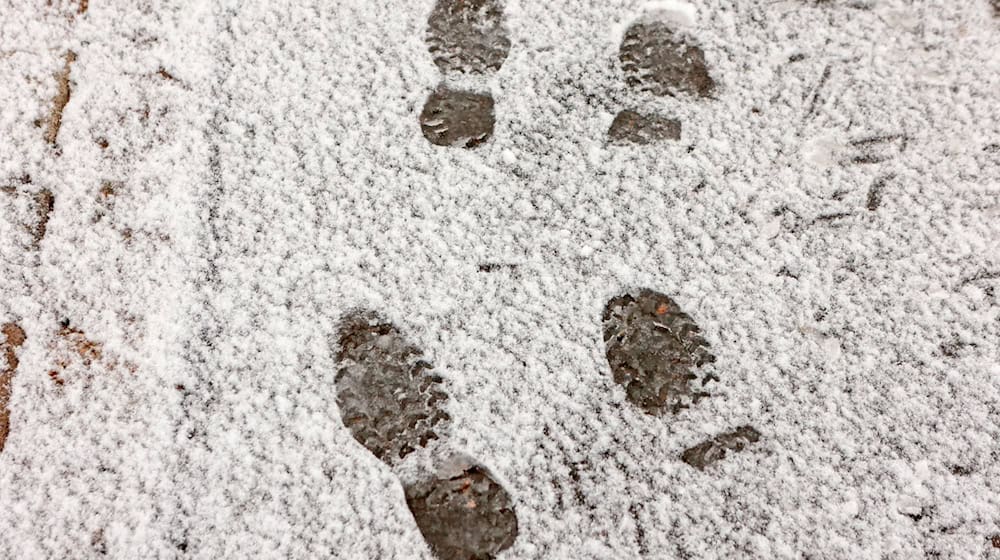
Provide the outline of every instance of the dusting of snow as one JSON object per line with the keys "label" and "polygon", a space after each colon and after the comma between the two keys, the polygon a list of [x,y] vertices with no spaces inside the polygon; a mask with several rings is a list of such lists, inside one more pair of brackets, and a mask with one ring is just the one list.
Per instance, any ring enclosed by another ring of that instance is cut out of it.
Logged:
{"label": "dusting of snow", "polygon": [[697,14],[697,8],[692,4],[688,2],[677,0],[661,0],[653,2],[649,2],[640,6],[639,11],[641,13],[654,16],[666,21],[683,26],[692,26],[696,25],[698,21]]}
{"label": "dusting of snow", "polygon": [[[448,450],[486,466],[517,514],[517,538],[497,558],[1000,558],[1000,419],[1000,21],[986,0],[608,2],[508,0],[501,26],[510,43],[502,67],[470,76],[444,75],[426,41],[432,1],[87,3],[30,0],[3,7],[0,43],[0,325],[15,324],[26,333],[9,393],[10,429],[0,461],[0,557],[21,558],[434,558],[406,502],[405,485],[418,473],[394,472],[354,438],[338,405],[336,339],[341,318],[353,308],[371,309],[399,328],[435,367],[446,401]],[[694,320],[715,359],[706,397],[670,416],[648,414],[630,402],[607,362],[600,315],[609,301],[637,287],[662,293]],[[628,26],[656,13],[667,14],[700,49],[716,88],[710,97],[658,96],[630,89],[618,56]],[[491,96],[490,128],[431,143],[421,128],[420,112],[433,92],[444,86]],[[680,122],[679,140],[623,145],[606,142],[614,116],[627,109]],[[700,469],[684,464],[682,454],[741,426],[753,426],[760,439]],[[52,143],[46,125],[65,100]]]}

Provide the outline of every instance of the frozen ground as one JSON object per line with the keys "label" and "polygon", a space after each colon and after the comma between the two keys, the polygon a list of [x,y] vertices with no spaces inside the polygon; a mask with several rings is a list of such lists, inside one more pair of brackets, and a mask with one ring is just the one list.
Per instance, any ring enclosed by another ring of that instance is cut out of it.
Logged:
{"label": "frozen ground", "polygon": [[[415,520],[409,483],[421,468],[385,464],[353,435],[336,383],[341,318],[359,307],[379,313],[434,367],[448,420],[438,442],[488,468],[516,511],[517,537],[497,558],[1000,558],[1000,8],[988,0],[696,0],[675,2],[505,0],[500,21],[510,46],[503,64],[479,75],[444,74],[429,50],[427,27],[435,1],[343,0],[336,2],[34,2],[0,4],[0,319],[11,428],[0,456],[0,556],[7,558],[434,558]],[[686,408],[652,414],[630,397],[606,357],[604,316],[611,300],[642,288],[668,295],[698,328],[715,361],[699,360],[699,397]],[[713,85],[670,96],[631,84],[618,52],[632,24],[655,13],[701,49]],[[443,84],[492,96],[495,124],[473,149],[444,145],[456,129],[420,123],[427,99]],[[613,124],[622,109],[657,121],[662,139],[636,133],[634,117]]]}

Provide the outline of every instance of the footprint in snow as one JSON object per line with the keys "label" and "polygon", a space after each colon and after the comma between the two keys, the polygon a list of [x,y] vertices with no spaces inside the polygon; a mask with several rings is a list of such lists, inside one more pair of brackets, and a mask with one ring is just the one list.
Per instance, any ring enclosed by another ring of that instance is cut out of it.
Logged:
{"label": "footprint in snow", "polygon": [[[658,10],[646,13],[632,22],[626,30],[619,48],[619,59],[627,84],[638,92],[658,96],[709,98],[716,89],[716,84],[708,69],[704,53],[687,30],[690,24],[685,15],[672,11]],[[682,126],[678,120],[633,109],[624,109],[616,116],[608,132],[608,140],[614,144],[648,144],[658,141],[680,139]]]}
{"label": "footprint in snow", "polygon": [[[696,323],[670,296],[650,289],[639,289],[613,298],[606,303],[602,318],[606,356],[614,381],[623,386],[628,401],[645,412],[654,415],[675,414],[709,394],[701,390],[713,377],[701,372],[701,367],[716,360]],[[708,68],[704,52],[690,34],[691,18],[677,11],[655,10],[636,18],[627,28],[619,48],[619,58],[627,84],[640,93],[676,97],[688,100],[710,98],[717,86]],[[608,140],[614,144],[648,144],[659,141],[681,139],[681,122],[667,117],[625,109],[616,116],[608,132]],[[685,451],[680,459],[700,471],[759,440],[760,434],[752,426],[744,426],[705,441]]]}
{"label": "footprint in snow", "polygon": [[[715,377],[700,371],[702,367],[716,360],[695,321],[670,296],[648,289],[641,289],[615,297],[607,302],[602,316],[605,353],[614,381],[623,386],[628,401],[648,414],[669,416],[695,404],[709,394],[700,389]],[[681,456],[682,461],[701,471],[724,458],[731,452],[739,452],[760,439],[761,435],[753,426],[742,426],[732,431],[717,435],[684,451]]]}
{"label": "footprint in snow", "polygon": [[[413,453],[426,448],[445,434],[450,420],[445,408],[448,397],[442,386],[442,379],[432,372],[433,366],[424,359],[423,352],[404,337],[397,327],[369,311],[355,311],[342,318],[337,349],[339,368],[336,374],[337,399],[343,421],[357,441],[388,466],[397,467]],[[447,457],[436,469],[413,482],[403,482],[406,503],[426,542],[437,557],[443,559],[489,559],[512,545],[518,535],[518,521],[510,495],[485,466],[463,458]]]}
{"label": "footprint in snow", "polygon": [[[510,41],[503,23],[503,6],[499,0],[438,0],[428,19],[427,44],[435,63],[445,76],[458,74],[483,75],[499,70],[506,59],[510,48]],[[439,146],[473,148],[485,142],[492,136],[495,122],[494,101],[491,93],[457,90],[443,83],[429,96],[419,118],[423,134],[432,143]]]}
{"label": "footprint in snow", "polygon": [[[355,439],[384,463],[397,470],[411,455],[425,449],[439,457],[447,446],[441,441],[451,420],[444,407],[448,399],[443,383],[419,348],[410,343],[395,326],[372,311],[352,312],[342,319],[338,342],[337,398],[343,421]],[[624,387],[627,400],[647,414],[673,415],[708,395],[700,389],[711,377],[700,374],[702,366],[716,360],[695,321],[671,297],[648,288],[611,298],[602,314],[606,355],[614,381]],[[510,494],[486,468],[475,461],[451,458],[415,481],[403,481],[406,503],[427,544],[439,559],[489,559],[511,546],[518,536],[518,521]],[[654,13],[639,18],[627,29],[618,53],[628,85],[645,94],[707,98],[717,87],[708,70],[704,53],[668,14]],[[500,70],[511,47],[503,21],[502,4],[497,0],[438,0],[428,20],[427,43],[436,65],[446,76],[458,73],[481,76]],[[494,99],[489,93],[453,89],[444,82],[428,96],[419,119],[424,136],[434,145],[473,148],[489,140],[495,126]],[[608,132],[609,141],[616,144],[643,144],[681,138],[680,121],[627,108],[619,113]],[[685,451],[680,459],[700,471],[759,440],[761,434],[748,425],[720,434]]]}
{"label": "footprint in snow", "polygon": [[606,304],[603,315],[603,326],[606,355],[614,381],[624,387],[628,401],[650,414],[677,413],[707,394],[697,389],[698,368],[715,360],[695,321],[666,295],[647,289],[643,289],[633,294],[629,293],[613,298]]}
{"label": "footprint in snow", "polygon": [[[619,49],[619,58],[627,84],[639,92],[662,96],[711,97],[717,84],[710,74],[703,50],[688,33],[684,16],[670,11],[652,11],[635,20],[627,29]],[[502,4],[496,0],[438,0],[428,20],[427,43],[435,63],[446,76],[455,74],[484,75],[499,70],[508,56],[511,44],[503,22]],[[494,100],[490,93],[460,90],[443,83],[429,95],[419,118],[423,135],[432,143],[439,146],[473,148],[486,142],[493,135],[495,123]],[[682,126],[678,120],[634,109],[624,109],[615,118],[608,132],[608,140],[614,144],[647,144],[658,141],[680,139]]]}

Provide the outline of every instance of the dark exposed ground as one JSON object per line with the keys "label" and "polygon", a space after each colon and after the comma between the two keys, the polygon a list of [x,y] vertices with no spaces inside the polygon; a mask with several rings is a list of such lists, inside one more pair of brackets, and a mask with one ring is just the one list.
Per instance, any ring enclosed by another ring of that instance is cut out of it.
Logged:
{"label": "dark exposed ground", "polygon": [[700,388],[703,383],[694,383],[698,378],[696,369],[715,360],[694,321],[667,295],[643,288],[636,293],[615,297],[608,302],[603,313],[604,335],[606,354],[615,382],[624,386],[628,400],[650,414],[675,413],[706,394]]}
{"label": "dark exposed ground", "polygon": [[53,108],[45,128],[45,139],[49,144],[54,145],[57,143],[58,136],[62,121],[62,114],[65,107],[70,100],[71,90],[69,78],[72,65],[76,60],[76,54],[72,52],[68,52],[65,57],[64,66],[57,76],[58,91],[53,101]]}
{"label": "dark exposed ground", "polygon": [[681,124],[678,120],[666,118],[658,115],[648,115],[629,110],[622,110],[614,119],[608,133],[609,140],[613,143],[620,144],[648,144],[660,140],[679,140],[681,136]]}
{"label": "dark exposed ground", "polygon": [[707,67],[703,50],[697,46],[689,44],[671,29],[669,24],[656,20],[636,21],[626,31],[619,52],[619,56],[628,84],[656,95],[692,94],[701,97],[709,97],[717,87]]}
{"label": "dark exposed ground", "polygon": [[421,127],[425,137],[435,145],[470,148],[480,145],[492,136],[495,124],[494,103],[492,95],[466,91],[455,90],[445,87],[441,87],[429,96],[420,116]]}
{"label": "dark exposed ground", "polygon": [[725,458],[729,452],[739,452],[743,450],[750,444],[760,440],[761,434],[754,428],[750,426],[741,426],[730,432],[723,433],[688,449],[684,451],[681,458],[686,463],[698,469],[703,469]]}
{"label": "dark exposed ground", "polygon": [[45,236],[50,218],[54,209],[55,203],[55,199],[53,193],[47,189],[43,189],[36,194],[34,198],[37,220],[32,229],[34,247],[37,249],[42,240]]}
{"label": "dark exposed ground", "polygon": [[405,491],[407,503],[421,532],[438,558],[456,560],[493,558],[496,554],[511,546],[518,535],[518,523],[511,498],[503,487],[482,467],[472,466],[457,476],[445,478],[437,477],[406,487]]}
{"label": "dark exposed ground", "polygon": [[506,59],[511,45],[507,32],[502,23],[503,9],[502,2],[495,0],[438,0],[428,19],[427,44],[435,63],[443,73],[456,72],[481,73],[498,70]]}
{"label": "dark exposed ground", "polygon": [[431,365],[423,359],[419,350],[408,342],[394,326],[367,312],[359,312],[344,318],[340,333],[338,359],[340,368],[335,377],[338,403],[344,423],[358,441],[382,461],[390,464],[401,459],[434,439],[450,419],[441,406],[447,397],[440,388],[441,378],[431,373]]}

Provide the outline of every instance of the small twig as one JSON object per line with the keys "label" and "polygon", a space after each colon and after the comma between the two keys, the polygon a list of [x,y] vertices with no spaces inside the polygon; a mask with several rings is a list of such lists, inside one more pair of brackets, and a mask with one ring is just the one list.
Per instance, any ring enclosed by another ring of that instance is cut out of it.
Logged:
{"label": "small twig", "polygon": [[886,143],[901,140],[905,143],[908,139],[908,135],[901,133],[894,134],[878,135],[850,141],[851,146],[858,147],[870,146],[872,145]]}
{"label": "small twig", "polygon": [[156,73],[159,76],[165,79],[172,81],[178,81],[178,79],[161,66]]}
{"label": "small twig", "polygon": [[882,192],[887,182],[895,177],[893,173],[892,175],[884,176],[876,179],[870,188],[867,197],[866,208],[871,211],[875,211],[880,206],[882,199]]}
{"label": "small twig", "polygon": [[822,221],[831,221],[844,218],[851,216],[851,213],[847,212],[836,213],[826,214],[818,216],[814,219],[814,223]]}
{"label": "small twig", "polygon": [[960,284],[960,286],[964,286],[976,281],[983,280],[987,280],[1000,279],[1000,272],[982,271],[970,277],[963,280]]}
{"label": "small twig", "polygon": [[36,211],[37,222],[32,230],[33,240],[33,245],[36,250],[39,247],[42,240],[46,235],[48,222],[54,209],[54,196],[51,191],[47,189],[43,189],[35,195]]}
{"label": "small twig", "polygon": [[477,269],[481,272],[493,272],[504,269],[511,271],[515,270],[519,267],[517,264],[509,263],[480,263]]}
{"label": "small twig", "polygon": [[817,86],[814,88],[814,92],[804,119],[802,120],[807,120],[813,115],[817,108],[821,92],[831,75],[831,65],[828,64],[825,68]]}

